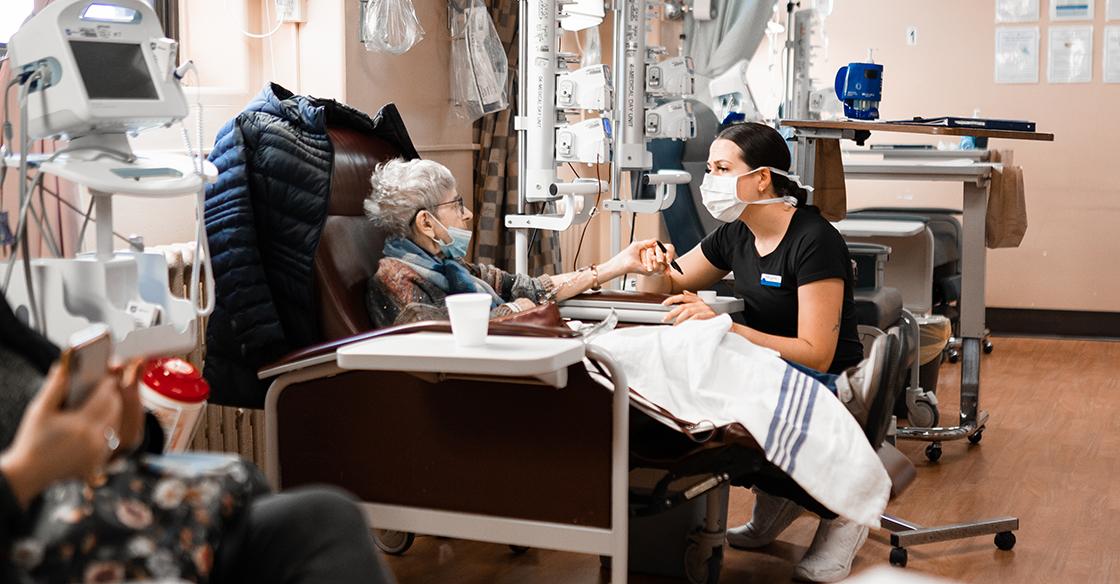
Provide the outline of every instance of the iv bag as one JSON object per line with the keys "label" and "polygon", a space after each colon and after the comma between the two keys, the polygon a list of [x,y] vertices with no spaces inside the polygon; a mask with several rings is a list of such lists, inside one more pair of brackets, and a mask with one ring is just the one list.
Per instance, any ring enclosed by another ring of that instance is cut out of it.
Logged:
{"label": "iv bag", "polygon": [[602,54],[600,32],[598,27],[591,27],[575,33],[578,35],[583,35],[581,58],[581,67],[589,67],[598,64],[602,62]]}
{"label": "iv bag", "polygon": [[417,17],[411,0],[371,0],[367,3],[363,24],[363,42],[367,50],[373,52],[384,52],[396,55],[403,54],[424,38],[425,33]]}
{"label": "iv bag", "polygon": [[451,93],[455,114],[472,121],[488,114],[508,108],[507,88],[508,62],[504,47],[487,10],[481,0],[469,0],[461,12],[455,2],[448,3],[452,18],[451,27],[452,42],[451,53]]}

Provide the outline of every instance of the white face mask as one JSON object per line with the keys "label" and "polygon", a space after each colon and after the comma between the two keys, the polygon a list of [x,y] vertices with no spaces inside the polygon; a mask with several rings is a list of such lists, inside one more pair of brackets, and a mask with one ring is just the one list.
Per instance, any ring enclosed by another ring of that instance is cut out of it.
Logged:
{"label": "white face mask", "polygon": [[727,175],[719,176],[709,173],[705,177],[700,187],[703,203],[706,208],[713,217],[722,222],[728,223],[736,220],[748,205],[787,204],[796,208],[797,198],[790,196],[786,196],[749,202],[741,201],[737,195],[737,185],[740,178],[757,172],[764,168],[770,169],[772,173],[784,176],[807,190],[812,190],[811,187],[805,187],[787,173],[772,167],[760,167],[739,175]]}

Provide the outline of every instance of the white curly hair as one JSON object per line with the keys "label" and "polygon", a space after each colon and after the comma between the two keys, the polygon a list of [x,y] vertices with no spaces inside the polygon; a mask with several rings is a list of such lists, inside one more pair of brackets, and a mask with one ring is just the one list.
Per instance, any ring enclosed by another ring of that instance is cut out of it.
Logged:
{"label": "white curly hair", "polygon": [[433,210],[447,193],[456,189],[455,179],[446,167],[436,162],[427,160],[413,160],[407,161],[398,158],[378,165],[371,176],[372,191],[363,204],[367,217],[391,236],[407,236],[411,234],[412,223],[420,210]]}

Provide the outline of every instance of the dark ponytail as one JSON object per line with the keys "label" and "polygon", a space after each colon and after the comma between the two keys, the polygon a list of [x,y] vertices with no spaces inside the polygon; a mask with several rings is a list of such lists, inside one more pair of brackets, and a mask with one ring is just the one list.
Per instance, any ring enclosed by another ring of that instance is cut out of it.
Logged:
{"label": "dark ponytail", "polygon": [[[718,134],[717,138],[731,141],[739,147],[744,162],[753,169],[761,167],[772,167],[788,172],[791,165],[791,154],[785,140],[775,129],[764,124],[753,122],[747,122],[728,126]],[[794,196],[799,207],[806,206],[808,198],[808,192],[786,177],[771,173],[772,184],[778,196]]]}

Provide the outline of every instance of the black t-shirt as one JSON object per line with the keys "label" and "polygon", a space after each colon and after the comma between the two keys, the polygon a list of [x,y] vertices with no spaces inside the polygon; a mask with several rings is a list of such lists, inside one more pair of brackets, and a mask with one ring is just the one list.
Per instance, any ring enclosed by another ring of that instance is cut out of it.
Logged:
{"label": "black t-shirt", "polygon": [[820,213],[816,207],[804,207],[796,210],[785,235],[774,251],[764,257],[760,257],[755,246],[755,237],[744,223],[738,220],[721,226],[702,240],[700,248],[708,260],[716,269],[734,271],[734,293],[745,301],[744,317],[747,326],[771,335],[796,338],[798,329],[798,286],[830,278],[844,279],[844,293],[838,342],[829,372],[836,373],[859,363],[863,356],[858,334],[853,295],[853,277],[850,256],[842,236]]}

